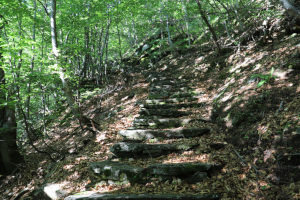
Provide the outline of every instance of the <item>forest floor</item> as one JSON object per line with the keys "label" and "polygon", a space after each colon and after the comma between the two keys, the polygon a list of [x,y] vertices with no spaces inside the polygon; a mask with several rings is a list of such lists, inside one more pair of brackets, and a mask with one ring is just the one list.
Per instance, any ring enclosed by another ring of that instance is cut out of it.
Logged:
{"label": "forest floor", "polygon": [[[217,193],[224,199],[300,199],[300,169],[297,174],[285,168],[285,156],[300,152],[300,88],[299,81],[300,51],[298,45],[300,36],[296,34],[290,35],[280,32],[274,40],[261,44],[254,42],[249,42],[245,48],[218,55],[213,51],[203,52],[203,46],[194,46],[184,51],[171,53],[156,63],[156,67],[180,69],[181,73],[178,77],[190,80],[189,85],[204,94],[198,100],[206,105],[200,108],[193,108],[194,115],[212,119],[209,123],[191,124],[198,127],[205,126],[211,128],[211,133],[197,139],[201,146],[195,150],[189,151],[182,154],[174,153],[161,157],[141,160],[131,159],[125,159],[121,162],[144,166],[150,163],[211,162],[221,164],[222,168],[218,173],[198,184],[186,184],[175,180],[171,182],[152,182],[145,185],[117,185],[102,183],[88,189],[103,193],[186,193],[190,194],[209,193]],[[91,181],[89,162],[106,160],[112,157],[109,149],[112,145],[123,139],[116,133],[131,126],[140,109],[138,103],[146,99],[149,91],[149,84],[141,73],[131,73],[132,78],[131,82],[125,85],[121,80],[113,86],[111,90],[95,90],[85,93],[82,104],[84,113],[100,125],[95,135],[89,131],[83,132],[75,119],[69,114],[70,110],[66,110],[49,125],[46,139],[35,141],[36,146],[41,149],[47,149],[51,147],[54,156],[55,149],[67,156],[57,163],[51,163],[47,156],[37,153],[28,146],[25,156],[25,164],[21,166],[19,172],[2,180],[0,187],[1,199],[14,199],[21,191],[28,191],[28,195],[37,188],[48,183],[59,184],[68,195],[84,191]],[[196,139],[183,139],[187,143]]]}

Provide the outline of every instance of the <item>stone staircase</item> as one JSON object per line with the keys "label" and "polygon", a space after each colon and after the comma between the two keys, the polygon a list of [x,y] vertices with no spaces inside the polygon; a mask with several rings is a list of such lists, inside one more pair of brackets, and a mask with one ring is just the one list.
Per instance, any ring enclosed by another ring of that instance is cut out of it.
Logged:
{"label": "stone staircase", "polygon": [[[197,102],[201,92],[196,92],[188,86],[188,81],[174,76],[172,70],[168,71],[156,72],[148,74],[147,79],[150,83],[149,98],[140,105],[140,116],[134,120],[131,128],[118,132],[125,139],[122,141],[113,145],[110,149],[115,159],[99,162],[90,163],[90,167],[94,175],[93,182],[108,181],[118,184],[146,184],[155,178],[163,181],[177,179],[186,183],[191,184],[198,183],[209,177],[212,171],[216,171],[219,166],[213,163],[190,162],[182,163],[157,163],[140,166],[133,165],[119,161],[126,159],[136,160],[143,159],[151,159],[173,153],[182,153],[186,151],[192,151],[200,145],[195,139],[195,143],[189,144],[177,142],[185,138],[197,138],[210,133],[210,128],[205,128],[191,127],[192,122],[208,122],[209,120],[201,118],[193,118],[189,117],[194,111],[183,111],[183,109],[195,108],[199,109],[206,105]],[[220,199],[219,194],[197,194],[193,195],[175,194],[100,194],[95,193],[91,194],[75,195],[66,198],[66,200],[101,199],[109,200],[120,199],[158,199],[156,200],[169,199],[202,200],[213,200]],[[169,143],[162,143],[167,140],[173,141]]]}

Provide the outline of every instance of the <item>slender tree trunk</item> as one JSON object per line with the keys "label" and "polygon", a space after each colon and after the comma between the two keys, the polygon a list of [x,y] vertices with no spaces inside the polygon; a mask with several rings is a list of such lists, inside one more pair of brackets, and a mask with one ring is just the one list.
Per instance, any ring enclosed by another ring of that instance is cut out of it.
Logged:
{"label": "slender tree trunk", "polygon": [[[29,120],[30,117],[30,107],[31,95],[30,97],[31,89],[31,79],[29,79],[28,87],[27,90],[28,96],[26,102],[26,115]],[[36,0],[33,1],[34,5],[34,13],[32,35],[32,39],[35,43],[36,39],[36,17],[37,9]],[[33,72],[35,60],[35,45],[32,46],[33,55],[31,61],[31,65],[30,67],[31,73]]]}
{"label": "slender tree trunk", "polygon": [[135,27],[135,23],[133,15],[131,13],[132,19],[132,31],[133,37],[132,35],[133,41],[133,45],[136,45],[137,44],[137,40],[138,40]]}
{"label": "slender tree trunk", "polygon": [[87,73],[90,63],[90,56],[91,58],[89,51],[90,53],[90,49],[89,45],[90,41],[89,35],[90,35],[89,29],[90,28],[86,27],[84,29],[85,35],[84,33],[85,37],[85,53],[83,62],[83,66],[82,70],[80,74],[80,79],[83,79],[87,77]]}
{"label": "slender tree trunk", "polygon": [[185,14],[184,18],[185,16],[185,22],[187,33],[188,39],[188,43],[190,47],[191,45],[191,36],[189,32],[189,25],[188,14],[185,2],[184,1],[186,0],[181,0],[183,7],[183,9]]}
{"label": "slender tree trunk", "polygon": [[106,54],[105,61],[105,66],[104,64],[105,68],[104,71],[105,77],[105,81],[107,81],[107,73],[108,57],[108,51],[109,37],[109,33],[111,21],[109,17],[108,21],[109,19],[108,24],[108,28],[106,33],[105,44],[106,51],[105,56]]}
{"label": "slender tree trunk", "polygon": [[120,60],[122,61],[123,60],[122,55],[122,48],[121,39],[120,32],[118,24],[117,25],[117,31],[118,35],[119,47],[119,52]]}
{"label": "slender tree trunk", "polygon": [[208,27],[211,33],[215,44],[217,48],[218,53],[222,52],[221,51],[221,48],[218,42],[218,39],[216,34],[213,28],[210,24],[207,18],[205,13],[202,8],[201,3],[200,4],[199,0],[195,0],[198,6],[199,11],[202,18],[205,23]]}
{"label": "slender tree trunk", "polygon": [[86,123],[88,119],[82,115],[82,114],[79,107],[76,103],[73,97],[73,94],[68,81],[65,77],[64,71],[60,65],[60,54],[58,49],[57,38],[56,19],[56,0],[51,0],[51,6],[50,25],[51,33],[52,51],[56,59],[56,65],[57,65],[59,69],[60,77],[65,95],[66,95],[67,101],[72,111],[72,112],[79,121],[82,129],[84,124]]}
{"label": "slender tree trunk", "polygon": [[[107,23],[106,32],[103,43],[102,42],[100,53],[100,59],[99,68],[99,72],[101,75],[102,81],[104,82],[106,74],[106,64],[103,62],[104,52],[105,47],[107,47],[108,39],[109,32],[110,26],[110,19],[108,19]],[[104,70],[102,70],[103,66],[104,64]]]}
{"label": "slender tree trunk", "polygon": [[173,43],[171,39],[171,35],[169,27],[169,18],[167,13],[166,18],[166,28],[168,35],[168,42],[170,47],[173,48]]}
{"label": "slender tree trunk", "polygon": [[98,44],[98,48],[96,49],[98,49],[97,53],[98,51],[97,61],[96,63],[98,67],[97,67],[96,71],[97,69],[96,77],[97,85],[99,86],[101,83],[101,64],[102,60],[101,62],[102,48],[103,48],[102,45],[102,39],[104,30],[104,26],[102,25],[101,31],[99,33],[98,39],[99,37]]}

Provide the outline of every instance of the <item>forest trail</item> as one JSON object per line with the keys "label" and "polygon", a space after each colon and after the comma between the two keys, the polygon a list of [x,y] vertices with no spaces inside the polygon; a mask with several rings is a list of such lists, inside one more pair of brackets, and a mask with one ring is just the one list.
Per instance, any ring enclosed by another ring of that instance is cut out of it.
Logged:
{"label": "forest trail", "polygon": [[251,1],[247,0],[233,1],[95,1],[18,1],[2,0],[0,11],[0,200],[117,199],[176,199],[273,200],[300,199],[300,20],[299,1],[284,0],[278,1]]}
{"label": "forest trail", "polygon": [[133,60],[128,65],[128,81],[123,80],[123,74],[116,75],[114,82],[104,88],[89,88],[82,93],[82,111],[101,126],[95,132],[83,131],[74,117],[65,106],[58,114],[53,113],[53,120],[49,121],[47,137],[36,141],[36,147],[56,157],[59,152],[66,158],[57,162],[52,162],[43,154],[38,153],[27,145],[25,166],[17,176],[10,176],[3,180],[0,190],[5,199],[48,199],[50,192],[56,199],[166,199],[298,199],[300,192],[300,178],[299,174],[300,147],[299,138],[300,132],[299,69],[300,57],[298,51],[299,36],[295,35],[290,36],[280,31],[275,41],[262,45],[256,42],[250,42],[249,47],[239,51],[233,49],[220,55],[215,53],[209,44],[196,45],[191,48],[162,52],[157,48],[155,52],[158,57],[151,56],[150,50],[128,58]]}
{"label": "forest trail", "polygon": [[[205,104],[199,101],[204,92],[196,91],[194,87],[189,86],[190,81],[178,76],[180,69],[165,66],[161,68],[151,69],[143,74],[149,84],[149,94],[147,99],[139,103],[140,109],[139,116],[134,119],[132,126],[125,130],[121,130],[118,134],[122,136],[123,141],[114,144],[109,150],[113,155],[109,160],[91,163],[90,168],[94,174],[93,180],[91,185],[99,182],[120,185],[133,184],[147,185],[155,183],[185,183],[187,187],[192,187],[192,184],[200,184],[204,180],[216,175],[220,167],[219,163],[190,161],[186,162],[168,160],[172,154],[183,155],[188,155],[195,151],[199,146],[203,145],[198,139],[204,135],[210,134],[210,129],[206,124],[211,123],[211,119],[206,119],[193,113],[193,109],[205,109]],[[207,200],[215,200],[221,197],[216,193],[206,193],[200,194],[168,193],[156,194],[152,193],[104,194],[91,193],[80,195],[67,196],[66,200],[97,199],[164,199]],[[142,163],[142,167],[130,162]],[[196,154],[200,156],[202,152],[198,151]]]}

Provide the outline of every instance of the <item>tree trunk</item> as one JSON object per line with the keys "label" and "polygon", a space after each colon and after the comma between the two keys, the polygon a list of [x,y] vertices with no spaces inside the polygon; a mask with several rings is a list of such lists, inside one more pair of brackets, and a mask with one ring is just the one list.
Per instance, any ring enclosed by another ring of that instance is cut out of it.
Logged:
{"label": "tree trunk", "polygon": [[[61,66],[58,66],[59,70],[60,77],[62,84],[63,90],[66,96],[68,104],[70,107],[74,116],[78,119],[81,126],[82,129],[84,124],[88,123],[89,120],[85,117],[82,114],[79,107],[76,103],[73,97],[73,94],[68,81],[65,77],[64,70]],[[56,19],[56,0],[51,0],[51,6],[50,23],[51,33],[52,51],[56,59],[56,65],[60,65],[60,54],[58,49],[57,38]]]}
{"label": "tree trunk", "polygon": [[[1,104],[7,101],[6,94],[5,90],[1,89],[0,92],[0,174],[8,175],[16,169],[16,164],[20,163],[23,161],[22,157],[18,151],[16,142],[17,130],[17,125],[15,115],[15,110],[14,106],[1,106]],[[4,71],[0,65],[0,87],[4,89],[5,81],[5,75]],[[2,58],[2,49],[0,46],[0,61]],[[4,26],[0,25],[0,33],[2,35],[1,30]],[[2,18],[1,14],[0,18]]]}
{"label": "tree trunk", "polygon": [[201,3],[200,4],[199,0],[195,0],[198,6],[200,14],[203,20],[208,27],[211,33],[215,44],[217,48],[218,53],[222,52],[221,51],[220,45],[219,45],[217,36],[213,28],[210,24],[207,18],[205,13],[202,8]]}
{"label": "tree trunk", "polygon": [[183,1],[185,0],[181,0],[183,6],[184,14],[186,15],[184,15],[186,27],[187,34],[189,47],[191,46],[191,36],[189,32],[189,25],[188,14],[185,2]]}
{"label": "tree trunk", "polygon": [[[31,79],[29,79],[28,87],[27,90],[28,96],[26,100],[26,113],[28,120],[30,117],[30,107],[31,95],[30,97],[31,89]],[[34,19],[32,30],[32,39],[35,43],[36,39],[36,19],[37,9],[36,0],[33,1],[34,5],[34,16],[33,21]],[[30,68],[32,74],[33,71],[35,62],[35,54],[34,49],[35,51],[35,45],[32,45],[33,55],[31,60],[31,64]]]}
{"label": "tree trunk", "polygon": [[117,27],[118,38],[119,44],[119,52],[120,60],[122,61],[123,60],[122,55],[122,48],[121,37],[119,28],[118,24],[116,25]]}
{"label": "tree trunk", "polygon": [[166,15],[166,30],[168,34],[168,42],[170,47],[173,48],[173,43],[171,39],[171,35],[169,27],[169,18],[167,13]]}

